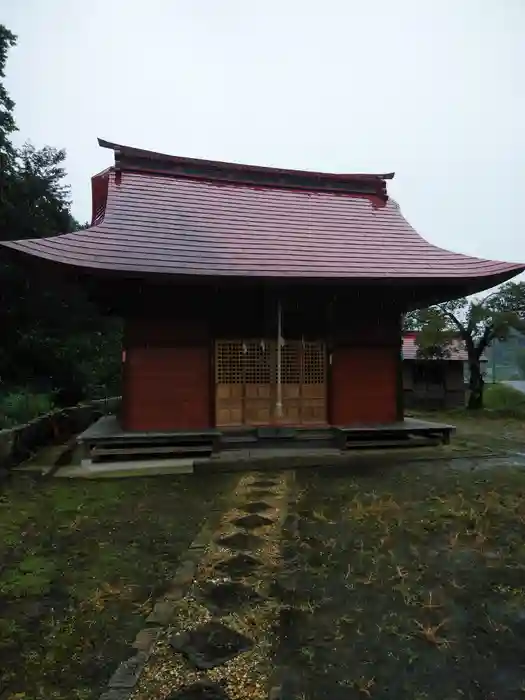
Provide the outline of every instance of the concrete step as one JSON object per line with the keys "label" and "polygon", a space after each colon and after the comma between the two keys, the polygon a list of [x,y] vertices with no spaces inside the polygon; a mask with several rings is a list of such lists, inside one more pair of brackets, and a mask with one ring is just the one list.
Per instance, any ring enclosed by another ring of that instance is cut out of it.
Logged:
{"label": "concrete step", "polygon": [[29,459],[14,467],[12,471],[31,472],[48,474],[59,466],[64,464],[69,461],[70,456],[75,444],[75,437],[66,443],[58,445],[47,446],[40,449]]}
{"label": "concrete step", "polygon": [[163,474],[192,474],[194,470],[194,459],[157,459],[111,462],[98,462],[94,463],[88,459],[84,459],[80,466],[61,467],[53,476],[61,478],[119,478],[156,475]]}

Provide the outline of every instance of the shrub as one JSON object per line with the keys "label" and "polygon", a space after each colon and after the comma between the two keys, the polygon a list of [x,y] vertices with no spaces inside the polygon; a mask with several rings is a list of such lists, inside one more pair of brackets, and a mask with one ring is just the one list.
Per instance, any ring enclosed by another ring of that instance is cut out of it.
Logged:
{"label": "shrub", "polygon": [[484,402],[485,408],[500,415],[520,418],[525,417],[525,394],[510,386],[503,384],[487,385],[484,394]]}
{"label": "shrub", "polygon": [[0,428],[5,428],[20,424],[25,423],[38,416],[46,414],[53,410],[54,406],[53,396],[48,394],[35,394],[21,391],[8,393],[0,397]]}

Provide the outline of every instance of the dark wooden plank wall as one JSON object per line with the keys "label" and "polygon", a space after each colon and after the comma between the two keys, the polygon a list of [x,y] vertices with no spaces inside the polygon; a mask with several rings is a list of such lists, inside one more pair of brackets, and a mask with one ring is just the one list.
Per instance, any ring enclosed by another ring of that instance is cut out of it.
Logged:
{"label": "dark wooden plank wall", "polygon": [[330,409],[330,420],[333,425],[346,426],[361,423],[389,423],[402,418],[402,397],[400,393],[400,354],[401,350],[400,315],[393,306],[385,302],[381,304],[361,306],[353,319],[345,319],[343,309],[339,309],[334,323],[335,333],[332,342],[332,353]]}
{"label": "dark wooden plank wall", "polygon": [[173,324],[163,319],[130,319],[126,324],[123,400],[122,414],[123,426],[125,430],[159,430],[202,429],[210,427],[210,356],[206,329],[202,324],[186,322]]}

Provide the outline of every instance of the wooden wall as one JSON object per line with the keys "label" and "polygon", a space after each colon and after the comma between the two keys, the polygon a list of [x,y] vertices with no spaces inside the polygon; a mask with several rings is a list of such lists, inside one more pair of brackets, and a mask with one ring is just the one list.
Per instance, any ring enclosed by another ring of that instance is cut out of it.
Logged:
{"label": "wooden wall", "polygon": [[126,325],[122,422],[124,429],[141,431],[199,429],[210,427],[210,375],[211,367],[209,342],[205,328],[200,324],[192,324],[188,322],[168,323],[162,319],[142,320],[128,320]]}
{"label": "wooden wall", "polygon": [[[260,287],[244,292],[229,289],[191,290],[168,288],[146,289],[135,300],[135,310],[130,303],[126,324],[122,423],[126,430],[174,430],[211,428],[215,424],[213,361],[214,338],[275,338],[277,292]],[[402,396],[400,315],[389,299],[371,296],[370,291],[336,296],[329,290],[313,295],[311,290],[294,290],[283,305],[285,336],[325,341],[330,362],[328,369],[328,422],[334,425],[350,425],[356,423],[387,423],[402,417]]]}
{"label": "wooden wall", "polygon": [[349,426],[358,423],[386,423],[396,421],[398,408],[397,383],[397,357],[392,347],[341,347],[335,349],[332,358],[331,415],[332,425]]}
{"label": "wooden wall", "polygon": [[387,423],[402,419],[402,383],[400,317],[394,309],[375,309],[355,319],[352,324],[342,323],[339,332],[335,338],[332,354],[331,379],[331,405],[330,418],[333,425],[346,426],[361,423]]}

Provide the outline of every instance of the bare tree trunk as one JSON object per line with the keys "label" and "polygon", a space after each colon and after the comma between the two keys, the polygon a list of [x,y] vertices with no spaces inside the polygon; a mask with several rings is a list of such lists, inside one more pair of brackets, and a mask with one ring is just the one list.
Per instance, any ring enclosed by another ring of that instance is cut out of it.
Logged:
{"label": "bare tree trunk", "polygon": [[478,410],[483,408],[483,399],[484,381],[479,358],[471,358],[469,360],[469,393],[467,407],[470,410]]}

